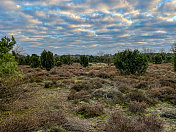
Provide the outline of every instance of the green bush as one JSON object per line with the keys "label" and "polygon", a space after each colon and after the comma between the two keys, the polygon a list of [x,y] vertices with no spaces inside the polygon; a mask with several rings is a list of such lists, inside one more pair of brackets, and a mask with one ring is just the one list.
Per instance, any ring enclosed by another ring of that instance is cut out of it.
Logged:
{"label": "green bush", "polygon": [[38,55],[34,54],[33,53],[30,59],[31,63],[30,65],[32,68],[36,68],[40,66],[40,59]]}
{"label": "green bush", "polygon": [[28,55],[25,57],[25,61],[26,65],[30,65],[31,61],[30,63],[30,55]]}
{"label": "green bush", "polygon": [[55,66],[59,67],[63,65],[62,64],[61,60],[59,56],[55,57]]}
{"label": "green bush", "polygon": [[173,61],[173,57],[171,56],[166,56],[166,58],[164,62],[167,63],[172,63]]}
{"label": "green bush", "polygon": [[15,57],[13,56],[9,53],[4,53],[0,54],[0,75],[6,74],[10,74],[15,72],[17,69],[17,62],[15,61]]}
{"label": "green bush", "polygon": [[158,54],[154,56],[153,61],[154,64],[161,64],[163,59],[161,55],[159,54]]}
{"label": "green bush", "polygon": [[54,66],[54,57],[52,52],[48,51],[48,53],[45,49],[41,54],[41,58],[40,56],[41,61],[41,65],[44,69],[45,67],[47,71],[51,71],[49,70],[52,69]]}
{"label": "green bush", "polygon": [[62,64],[71,65],[72,64],[72,60],[70,55],[63,55],[62,54],[61,59]]}
{"label": "green bush", "polygon": [[176,53],[174,53],[173,61],[174,65],[174,70],[176,73]]}
{"label": "green bush", "polygon": [[120,70],[121,74],[125,74],[127,75],[132,74],[141,75],[145,73],[148,67],[148,63],[146,55],[145,55],[141,53],[137,50],[132,51],[130,50],[124,50],[126,51],[120,52],[114,55],[114,64],[116,68]]}
{"label": "green bush", "polygon": [[80,58],[80,63],[83,67],[87,67],[89,63],[89,60],[87,56],[85,55],[81,55]]}

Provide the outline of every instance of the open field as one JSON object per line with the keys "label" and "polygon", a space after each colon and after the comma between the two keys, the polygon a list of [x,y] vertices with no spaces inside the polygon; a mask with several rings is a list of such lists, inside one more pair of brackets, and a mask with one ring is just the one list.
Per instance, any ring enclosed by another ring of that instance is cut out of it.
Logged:
{"label": "open field", "polygon": [[172,132],[176,131],[176,74],[173,70],[173,66],[169,63],[165,64],[149,64],[149,67],[145,75],[141,76],[132,75],[126,76],[121,76],[118,70],[113,65],[109,66],[103,63],[92,64],[85,68],[76,62],[72,65],[64,65],[61,67],[54,67],[50,72],[39,68],[31,68],[28,66],[19,66],[17,70],[22,71],[22,79],[15,79],[11,76],[3,79],[2,84],[1,93],[3,88],[10,88],[9,95],[5,95],[9,92],[1,94],[0,100],[1,101],[0,112],[0,132],[26,131],[24,130],[33,131],[87,131],[114,131],[116,130],[126,132],[128,131],[133,132],[135,131],[140,132],[144,131],[149,132],[153,132],[168,131]]}

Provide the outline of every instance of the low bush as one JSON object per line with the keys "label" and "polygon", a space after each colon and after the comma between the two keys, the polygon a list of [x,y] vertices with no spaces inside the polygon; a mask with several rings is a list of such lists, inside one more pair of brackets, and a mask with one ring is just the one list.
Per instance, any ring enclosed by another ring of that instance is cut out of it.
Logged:
{"label": "low bush", "polygon": [[77,82],[73,85],[71,89],[72,89],[78,92],[78,91],[85,90],[91,91],[93,89],[97,89],[102,87],[102,84],[100,82],[93,80],[89,80],[91,81],[85,81]]}
{"label": "low bush", "polygon": [[83,90],[79,92],[74,91],[70,92],[70,94],[68,96],[68,100],[76,100],[88,102],[89,98],[89,93],[86,91]]}
{"label": "low bush", "polygon": [[121,74],[125,74],[129,75],[130,74],[134,74],[141,75],[145,73],[148,67],[148,61],[146,55],[141,53],[137,50],[132,51],[128,50],[125,50],[125,51],[118,53],[114,55],[114,64],[116,68],[120,70]]}
{"label": "low bush", "polygon": [[129,118],[125,116],[120,112],[118,111],[114,113],[109,120],[108,124],[106,126],[105,130],[109,132],[162,132],[164,130],[163,126],[163,122],[155,116],[151,116],[147,117],[146,116],[140,117],[136,119],[137,118]]}
{"label": "low bush", "polygon": [[131,101],[129,105],[129,111],[133,113],[144,113],[146,108],[147,108],[147,104],[144,102]]}
{"label": "low bush", "polygon": [[100,116],[103,114],[104,114],[103,107],[99,105],[91,105],[93,106],[87,105],[82,105],[77,111],[77,115],[81,117],[87,118],[91,118],[95,117]]}
{"label": "low bush", "polygon": [[167,101],[173,104],[176,104],[176,100],[175,96],[176,98],[176,93],[175,89],[167,86],[160,88],[154,88],[149,91],[149,93],[151,97],[160,99],[162,101]]}
{"label": "low bush", "polygon": [[156,64],[161,64],[163,59],[162,60],[162,56],[159,54],[158,54],[154,56],[153,59],[153,63]]}
{"label": "low bush", "polygon": [[26,115],[16,116],[11,116],[7,118],[5,122],[3,122],[0,126],[0,131],[3,132],[11,132],[18,131],[16,132],[33,131],[37,131],[43,129],[49,128],[54,125],[60,125],[67,121],[66,120],[61,112],[55,112],[55,113],[51,111],[40,111],[38,112],[34,112]]}
{"label": "low bush", "polygon": [[139,90],[132,90],[131,92],[127,94],[127,98],[131,101],[144,102],[149,105],[153,105],[157,103],[156,100],[155,100],[152,98],[151,98],[148,96],[143,92]]}

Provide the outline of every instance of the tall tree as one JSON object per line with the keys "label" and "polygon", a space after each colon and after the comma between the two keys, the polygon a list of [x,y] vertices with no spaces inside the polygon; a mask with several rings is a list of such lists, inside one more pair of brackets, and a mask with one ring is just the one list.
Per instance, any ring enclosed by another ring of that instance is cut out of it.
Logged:
{"label": "tall tree", "polygon": [[12,48],[13,50],[13,46],[16,44],[15,37],[14,39],[13,35],[11,39],[5,36],[6,37],[1,38],[0,43],[0,54],[4,53],[8,53]]}

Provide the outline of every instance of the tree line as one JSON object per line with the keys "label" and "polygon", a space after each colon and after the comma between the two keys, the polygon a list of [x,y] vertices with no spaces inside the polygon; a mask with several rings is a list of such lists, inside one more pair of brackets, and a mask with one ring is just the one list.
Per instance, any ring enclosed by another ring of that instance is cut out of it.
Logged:
{"label": "tree line", "polygon": [[[0,75],[5,74],[9,74],[15,72],[17,68],[17,65],[29,65],[33,68],[37,68],[38,67],[44,68],[49,71],[50,70],[55,66],[59,67],[63,65],[63,64],[67,65],[71,65],[73,63],[80,63],[83,67],[87,67],[90,63],[106,63],[109,65],[113,63],[114,63],[115,67],[120,70],[121,74],[136,74],[141,75],[145,73],[148,67],[149,62],[154,64],[169,63],[173,63],[174,67],[174,71],[176,71],[176,43],[173,44],[172,48],[173,54],[167,54],[163,52],[161,53],[141,53],[140,51],[136,50],[130,50],[128,49],[121,52],[119,52],[114,55],[102,55],[98,56],[88,55],[75,55],[77,56],[69,55],[62,55],[60,56],[56,54],[54,56],[51,51],[43,50],[43,51],[40,56],[36,54],[28,55],[23,55],[13,50],[13,48],[16,43],[15,39],[12,35],[12,38],[5,37],[1,38],[0,43]],[[12,51],[12,53],[9,52]]]}

